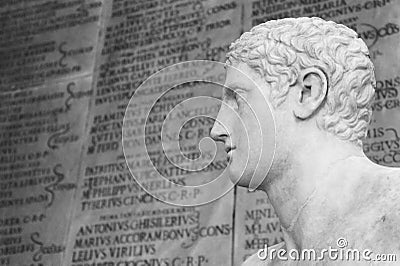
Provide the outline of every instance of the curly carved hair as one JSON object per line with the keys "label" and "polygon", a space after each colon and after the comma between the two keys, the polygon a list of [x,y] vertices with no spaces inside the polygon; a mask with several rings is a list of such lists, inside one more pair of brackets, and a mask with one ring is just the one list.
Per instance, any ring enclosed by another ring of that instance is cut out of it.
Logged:
{"label": "curly carved hair", "polygon": [[317,126],[334,134],[340,138],[361,145],[371,118],[371,105],[374,97],[375,87],[374,67],[369,57],[368,49],[364,42],[358,37],[356,32],[343,25],[317,18],[289,18],[269,21],[254,27],[230,45],[226,64],[231,65],[241,62],[245,63],[261,75],[271,86],[271,100],[274,107],[279,106],[285,99],[291,85],[296,82],[300,70],[309,67],[318,67],[327,74],[328,84],[328,92],[326,101],[321,109],[322,115],[317,118]]}

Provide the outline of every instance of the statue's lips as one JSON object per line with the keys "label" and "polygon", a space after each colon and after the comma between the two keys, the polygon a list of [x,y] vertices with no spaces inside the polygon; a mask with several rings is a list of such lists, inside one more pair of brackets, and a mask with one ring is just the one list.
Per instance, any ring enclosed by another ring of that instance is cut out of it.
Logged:
{"label": "statue's lips", "polygon": [[232,148],[231,151],[230,149],[227,153],[227,158],[228,162],[231,162],[233,158],[232,154],[233,152]]}

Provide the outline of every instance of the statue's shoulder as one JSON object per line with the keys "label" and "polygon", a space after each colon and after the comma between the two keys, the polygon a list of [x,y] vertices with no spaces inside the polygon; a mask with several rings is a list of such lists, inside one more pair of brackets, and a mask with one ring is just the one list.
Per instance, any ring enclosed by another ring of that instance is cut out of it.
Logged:
{"label": "statue's shoulder", "polygon": [[379,173],[374,181],[375,182],[371,182],[369,192],[372,204],[381,210],[390,212],[394,211],[398,218],[400,218],[399,214],[400,206],[400,168],[386,168],[385,171],[377,172]]}
{"label": "statue's shoulder", "polygon": [[381,180],[379,188],[374,191],[376,196],[374,202],[371,204],[376,206],[377,213],[379,213],[379,220],[383,228],[389,229],[393,231],[397,237],[397,241],[400,241],[400,229],[398,225],[400,224],[400,169],[398,168],[388,170],[386,175],[379,176],[380,181]]}
{"label": "statue's shoulder", "polygon": [[[354,163],[353,168],[355,172],[359,170],[360,174],[349,173],[349,175],[353,175],[357,178],[352,181],[351,178],[344,181],[347,188],[346,192],[352,192],[351,194],[353,201],[349,202],[349,206],[356,206],[357,212],[366,211],[370,213],[371,210],[376,210],[376,213],[380,213],[389,211],[400,210],[400,168],[390,167],[375,164],[368,160],[367,163],[359,164]],[[397,211],[396,214],[400,214]]]}
{"label": "statue's shoulder", "polygon": [[[257,252],[245,260],[241,266],[266,266],[279,265],[277,260],[272,260],[269,257],[264,260],[261,260],[258,256]],[[279,243],[268,248],[279,250],[280,249],[286,249],[285,242],[280,242],[282,243]]]}
{"label": "statue's shoulder", "polygon": [[352,226],[342,229],[349,233],[348,240],[351,241],[351,238],[356,239],[367,248],[372,249],[377,252],[394,252],[400,255],[400,248],[392,243],[400,243],[400,237],[400,169],[385,167],[377,167],[375,172],[371,170],[369,175],[365,179],[354,191],[354,202],[351,204],[352,208],[350,209],[349,222]]}

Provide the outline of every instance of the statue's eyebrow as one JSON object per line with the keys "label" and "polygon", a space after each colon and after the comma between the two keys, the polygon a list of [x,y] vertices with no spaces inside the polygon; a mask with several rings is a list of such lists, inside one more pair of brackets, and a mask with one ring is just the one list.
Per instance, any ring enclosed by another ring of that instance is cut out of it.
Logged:
{"label": "statue's eyebrow", "polygon": [[223,88],[223,94],[222,98],[225,99],[225,97],[232,97],[236,98],[235,94],[239,94],[238,90],[239,91],[248,91],[245,86],[241,86],[236,84],[230,84],[228,85],[224,85]]}
{"label": "statue's eyebrow", "polygon": [[243,85],[245,84],[235,83],[231,83],[233,84],[224,85],[224,89],[228,89],[228,90],[230,89],[232,91],[242,90],[243,91],[249,91],[248,86]]}

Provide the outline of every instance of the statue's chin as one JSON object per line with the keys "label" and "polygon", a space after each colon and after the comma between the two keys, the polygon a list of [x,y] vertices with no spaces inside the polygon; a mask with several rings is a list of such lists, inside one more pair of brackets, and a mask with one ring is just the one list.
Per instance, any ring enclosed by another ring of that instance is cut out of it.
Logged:
{"label": "statue's chin", "polygon": [[235,185],[243,187],[248,187],[249,183],[249,182],[245,176],[239,174],[231,173],[230,175],[230,179]]}
{"label": "statue's chin", "polygon": [[233,183],[238,186],[248,188],[251,190],[258,190],[259,187],[265,182],[267,177],[263,176],[259,176],[251,174],[247,174],[236,178],[231,176],[231,178],[230,178]]}
{"label": "statue's chin", "polygon": [[233,184],[237,185],[242,186],[241,183],[242,183],[241,180],[241,176],[238,176],[231,172],[229,176],[230,179]]}

